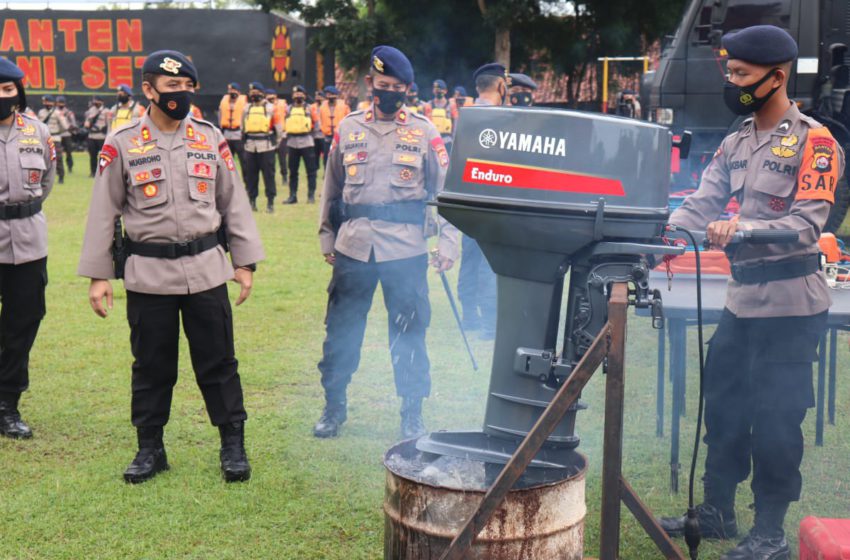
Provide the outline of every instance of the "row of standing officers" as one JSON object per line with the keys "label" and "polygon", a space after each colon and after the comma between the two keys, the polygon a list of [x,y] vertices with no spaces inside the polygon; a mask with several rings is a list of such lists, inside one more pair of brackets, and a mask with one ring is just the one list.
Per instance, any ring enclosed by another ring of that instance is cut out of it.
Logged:
{"label": "row of standing officers", "polygon": [[[142,69],[142,91],[150,107],[107,133],[97,155],[95,177],[78,274],[90,278],[89,303],[98,316],[109,317],[113,295],[110,279],[123,278],[133,353],[131,419],[137,431],[138,452],[124,473],[126,482],[142,482],[169,468],[163,438],[177,375],[177,351],[181,317],[196,375],[211,421],[220,431],[222,476],[228,481],[248,480],[251,471],[244,445],[245,408],[233,341],[232,314],[225,281],[239,283],[238,306],[250,296],[257,263],[265,257],[252,213],[252,191],[242,186],[229,133],[191,115],[192,95],[199,76],[191,60],[175,50],[149,54]],[[458,258],[458,232],[425,205],[441,190],[449,157],[442,132],[423,115],[405,105],[414,70],[404,53],[383,45],[373,50],[368,81],[373,102],[367,109],[337,115],[339,125],[324,130],[327,159],[319,237],[325,260],[333,266],[326,321],[327,334],[319,367],[327,405],[313,432],[316,437],[334,437],[347,416],[346,390],[359,361],[367,315],[377,283],[381,283],[388,312],[388,333],[397,393],[401,398],[401,431],[404,438],[423,434],[422,402],[430,393],[430,365],[424,337],[431,318],[426,275],[429,264],[427,237],[438,234],[437,252],[429,261],[438,271],[447,271]],[[41,204],[51,191],[57,167],[57,143],[47,124],[27,113],[22,71],[10,61],[0,58],[0,140],[5,146],[0,177],[0,274],[0,434],[23,439],[33,435],[19,411],[20,396],[28,388],[28,357],[44,312],[47,277],[46,223]],[[297,160],[316,157],[311,115],[303,88],[297,88],[282,125],[260,84],[251,84],[242,121],[246,175],[262,170],[278,148],[266,137],[252,137],[253,131],[276,125],[286,139],[291,179],[297,178]],[[495,83],[500,103],[508,96],[504,68],[488,64],[476,79]],[[103,121],[95,104],[87,115],[87,124]],[[315,195],[315,165],[308,186],[310,199]]]}

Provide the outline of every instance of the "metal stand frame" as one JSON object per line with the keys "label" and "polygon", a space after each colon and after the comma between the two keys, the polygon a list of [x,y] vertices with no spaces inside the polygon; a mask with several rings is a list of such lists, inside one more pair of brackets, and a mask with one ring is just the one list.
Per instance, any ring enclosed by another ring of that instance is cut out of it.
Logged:
{"label": "metal stand frame", "polygon": [[570,407],[578,398],[582,390],[599,366],[606,362],[606,387],[603,456],[600,560],[615,560],[619,557],[621,501],[629,509],[667,560],[687,560],[685,556],[658,524],[652,514],[622,475],[622,450],[624,403],[624,365],[628,287],[627,283],[617,283],[612,286],[608,307],[608,320],[582,359],[562,386],[487,492],[478,508],[441,556],[440,560],[463,560],[475,538],[501,503]]}

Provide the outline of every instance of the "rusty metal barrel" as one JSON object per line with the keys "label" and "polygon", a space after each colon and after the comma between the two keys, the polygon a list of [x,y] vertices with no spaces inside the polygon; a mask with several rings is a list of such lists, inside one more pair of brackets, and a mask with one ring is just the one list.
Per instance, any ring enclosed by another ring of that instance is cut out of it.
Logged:
{"label": "rusty metal barrel", "polygon": [[[574,452],[575,459],[568,477],[536,485],[516,487],[512,490],[477,538],[467,558],[474,560],[582,560],[584,523],[586,513],[585,490],[586,457]],[[414,457],[417,453],[414,439],[399,443],[387,451],[384,462],[386,468],[384,560],[437,560],[476,509],[484,497],[485,489],[468,489],[429,484],[400,473],[390,457]]]}

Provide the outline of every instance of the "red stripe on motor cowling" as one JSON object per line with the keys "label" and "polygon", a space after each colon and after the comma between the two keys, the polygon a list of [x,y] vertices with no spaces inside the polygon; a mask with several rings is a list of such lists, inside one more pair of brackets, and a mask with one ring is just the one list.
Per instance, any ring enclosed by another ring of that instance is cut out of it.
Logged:
{"label": "red stripe on motor cowling", "polygon": [[467,182],[494,186],[579,193],[586,194],[598,194],[616,196],[626,196],[622,184],[619,180],[546,169],[521,167],[490,162],[472,161],[467,160],[464,170],[463,180]]}

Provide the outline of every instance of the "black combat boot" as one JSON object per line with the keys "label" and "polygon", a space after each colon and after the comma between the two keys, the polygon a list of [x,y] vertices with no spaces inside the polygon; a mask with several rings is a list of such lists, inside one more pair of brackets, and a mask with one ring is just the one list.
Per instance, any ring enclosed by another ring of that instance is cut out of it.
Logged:
{"label": "black combat boot", "polygon": [[169,469],[163,442],[163,427],[137,427],[137,434],[139,450],[134,459],[124,472],[124,478],[126,482],[133,484],[141,483],[151,479],[159,473]]}
{"label": "black combat boot", "polygon": [[32,437],[32,432],[29,426],[23,421],[17,408],[17,399],[11,400],[0,400],[0,435],[15,439],[28,439]]}
{"label": "black combat boot", "polygon": [[257,210],[256,199],[254,198],[250,198],[250,202],[251,210],[254,212],[258,211]]}
{"label": "black combat boot", "polygon": [[308,204],[314,204],[315,202],[315,191],[308,191]]}
{"label": "black combat boot", "polygon": [[422,416],[422,403],[423,399],[418,397],[404,397],[400,411],[401,419],[401,435],[403,440],[417,438],[425,434],[426,430]]}
{"label": "black combat boot", "polygon": [[754,526],[744,540],[735,548],[726,553],[720,560],[790,560],[790,551],[785,536],[783,526],[788,507],[788,502],[760,503],[757,498],[755,521]]}
{"label": "black combat boot", "polygon": [[219,426],[221,441],[220,459],[222,476],[226,482],[246,481],[250,479],[251,469],[244,447],[244,421],[236,421]]}
{"label": "black combat boot", "polygon": [[[735,491],[736,485],[719,484],[704,480],[704,502],[696,506],[701,536],[706,539],[728,539],[735,538],[738,534],[734,505]],[[671,537],[683,536],[687,514],[680,517],[663,517],[658,520],[661,527]]]}
{"label": "black combat boot", "polygon": [[274,213],[274,199],[268,199],[267,204],[266,212],[269,213]]}
{"label": "black combat boot", "polygon": [[313,431],[314,436],[318,438],[331,438],[338,436],[339,427],[347,420],[347,402],[345,398],[341,399],[331,399],[326,397],[326,404],[319,420],[315,425]]}
{"label": "black combat boot", "polygon": [[287,205],[292,204],[296,204],[297,202],[297,196],[295,191],[290,190],[290,196],[282,203]]}

